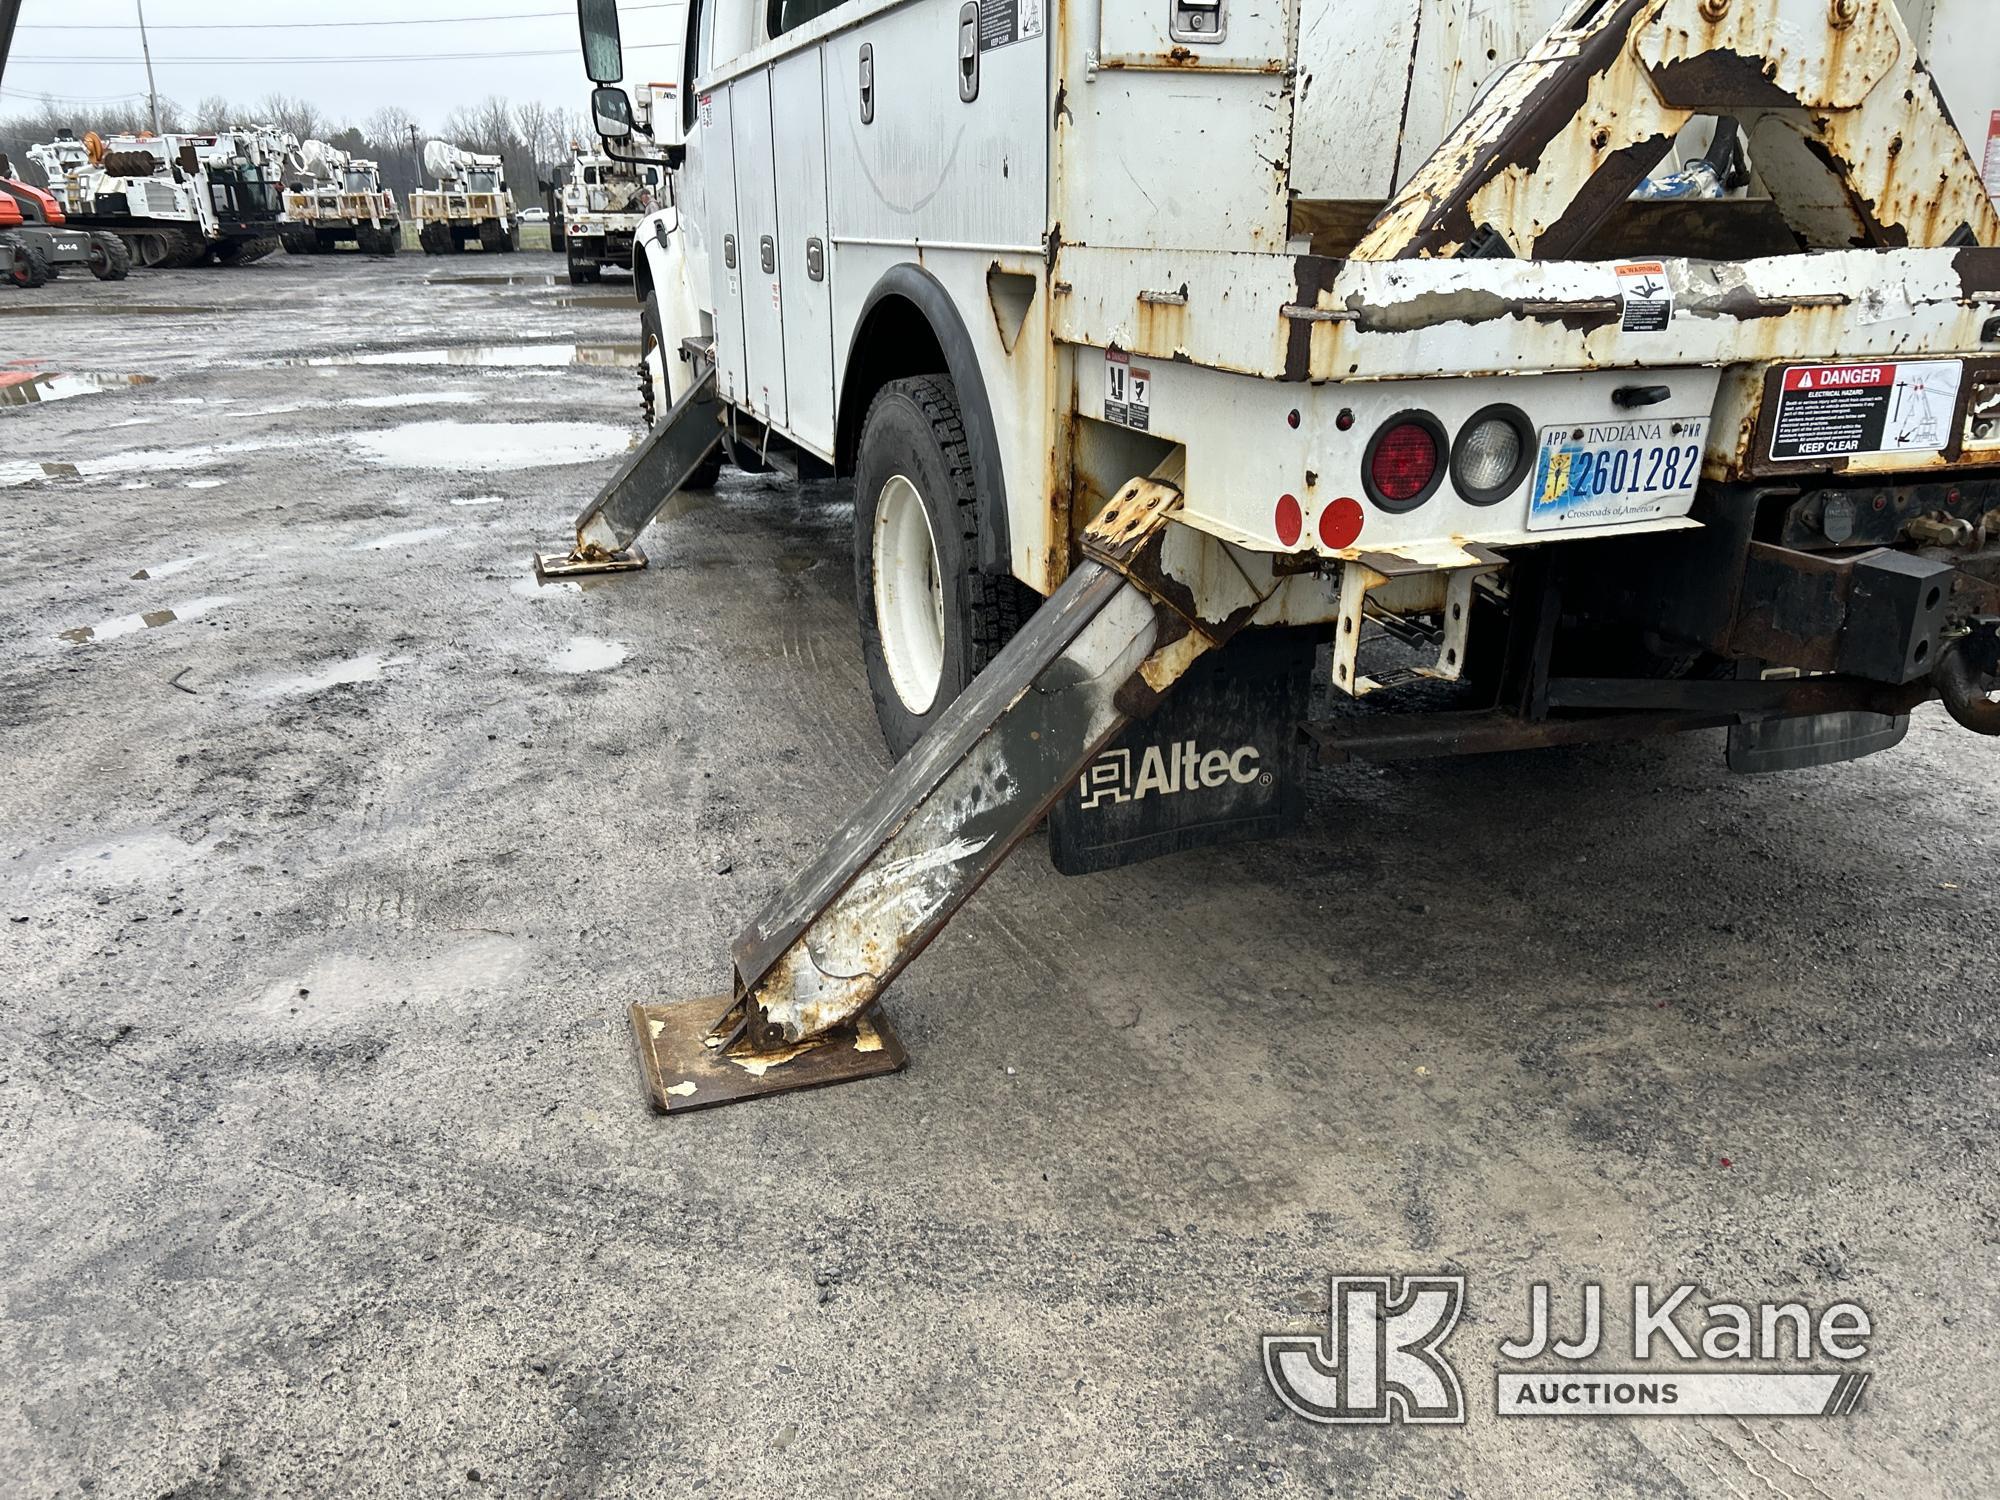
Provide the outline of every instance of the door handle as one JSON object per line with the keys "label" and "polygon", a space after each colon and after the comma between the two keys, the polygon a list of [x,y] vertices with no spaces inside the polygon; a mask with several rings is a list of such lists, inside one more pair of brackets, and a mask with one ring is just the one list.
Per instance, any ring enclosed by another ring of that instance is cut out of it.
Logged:
{"label": "door handle", "polygon": [[733,270],[737,267],[736,241],[733,234],[725,234],[723,242],[724,258],[726,268]]}
{"label": "door handle", "polygon": [[863,124],[873,123],[875,110],[874,83],[874,61],[872,44],[864,43],[859,50],[859,83],[860,117]]}
{"label": "door handle", "polygon": [[776,266],[775,247],[773,237],[768,235],[760,237],[760,262],[763,272],[768,275],[775,274]]}
{"label": "door handle", "polygon": [[824,280],[824,245],[819,237],[810,237],[806,243],[806,264],[808,277],[811,281],[820,282]]}
{"label": "door handle", "polygon": [[979,29],[980,7],[977,0],[966,0],[959,12],[957,52],[958,90],[960,101],[970,102],[976,99],[979,91]]}

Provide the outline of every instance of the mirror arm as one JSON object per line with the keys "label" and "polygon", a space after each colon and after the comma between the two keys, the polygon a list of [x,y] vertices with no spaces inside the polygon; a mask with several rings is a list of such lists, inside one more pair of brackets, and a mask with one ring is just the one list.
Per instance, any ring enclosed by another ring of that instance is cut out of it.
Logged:
{"label": "mirror arm", "polygon": [[685,145],[671,145],[660,148],[657,155],[642,155],[620,150],[612,141],[600,136],[600,143],[606,156],[618,162],[637,165],[662,165],[670,169],[679,169],[685,161]]}

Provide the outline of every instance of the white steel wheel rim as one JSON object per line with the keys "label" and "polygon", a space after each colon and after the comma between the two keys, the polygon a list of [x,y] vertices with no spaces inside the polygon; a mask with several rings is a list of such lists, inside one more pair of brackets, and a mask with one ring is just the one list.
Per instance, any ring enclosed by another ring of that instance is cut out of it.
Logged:
{"label": "white steel wheel rim", "polygon": [[885,663],[896,694],[911,715],[926,715],[936,700],[943,674],[945,625],[941,570],[928,514],[919,491],[908,478],[896,474],[885,483],[875,506],[873,546],[874,604]]}

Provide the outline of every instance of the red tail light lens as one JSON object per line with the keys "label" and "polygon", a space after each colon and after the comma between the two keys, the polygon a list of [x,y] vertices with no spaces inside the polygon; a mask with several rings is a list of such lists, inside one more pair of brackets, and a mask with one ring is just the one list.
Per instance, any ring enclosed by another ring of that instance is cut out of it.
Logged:
{"label": "red tail light lens", "polygon": [[1364,458],[1364,486],[1372,502],[1385,509],[1399,512],[1414,509],[1433,494],[1441,482],[1447,445],[1441,425],[1426,412],[1406,412],[1390,420],[1373,436]]}

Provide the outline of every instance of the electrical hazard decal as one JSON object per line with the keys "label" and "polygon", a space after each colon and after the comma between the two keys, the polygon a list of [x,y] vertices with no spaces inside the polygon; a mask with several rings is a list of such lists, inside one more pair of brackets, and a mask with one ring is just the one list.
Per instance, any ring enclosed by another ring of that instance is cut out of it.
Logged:
{"label": "electrical hazard decal", "polygon": [[1790,367],[1783,374],[1771,451],[1773,461],[1795,461],[1874,454],[1939,451],[1948,445],[1963,373],[1960,361]]}
{"label": "electrical hazard decal", "polygon": [[1105,372],[1104,414],[1105,420],[1142,431],[1150,431],[1150,371],[1131,365],[1129,354],[1119,350],[1107,350]]}

